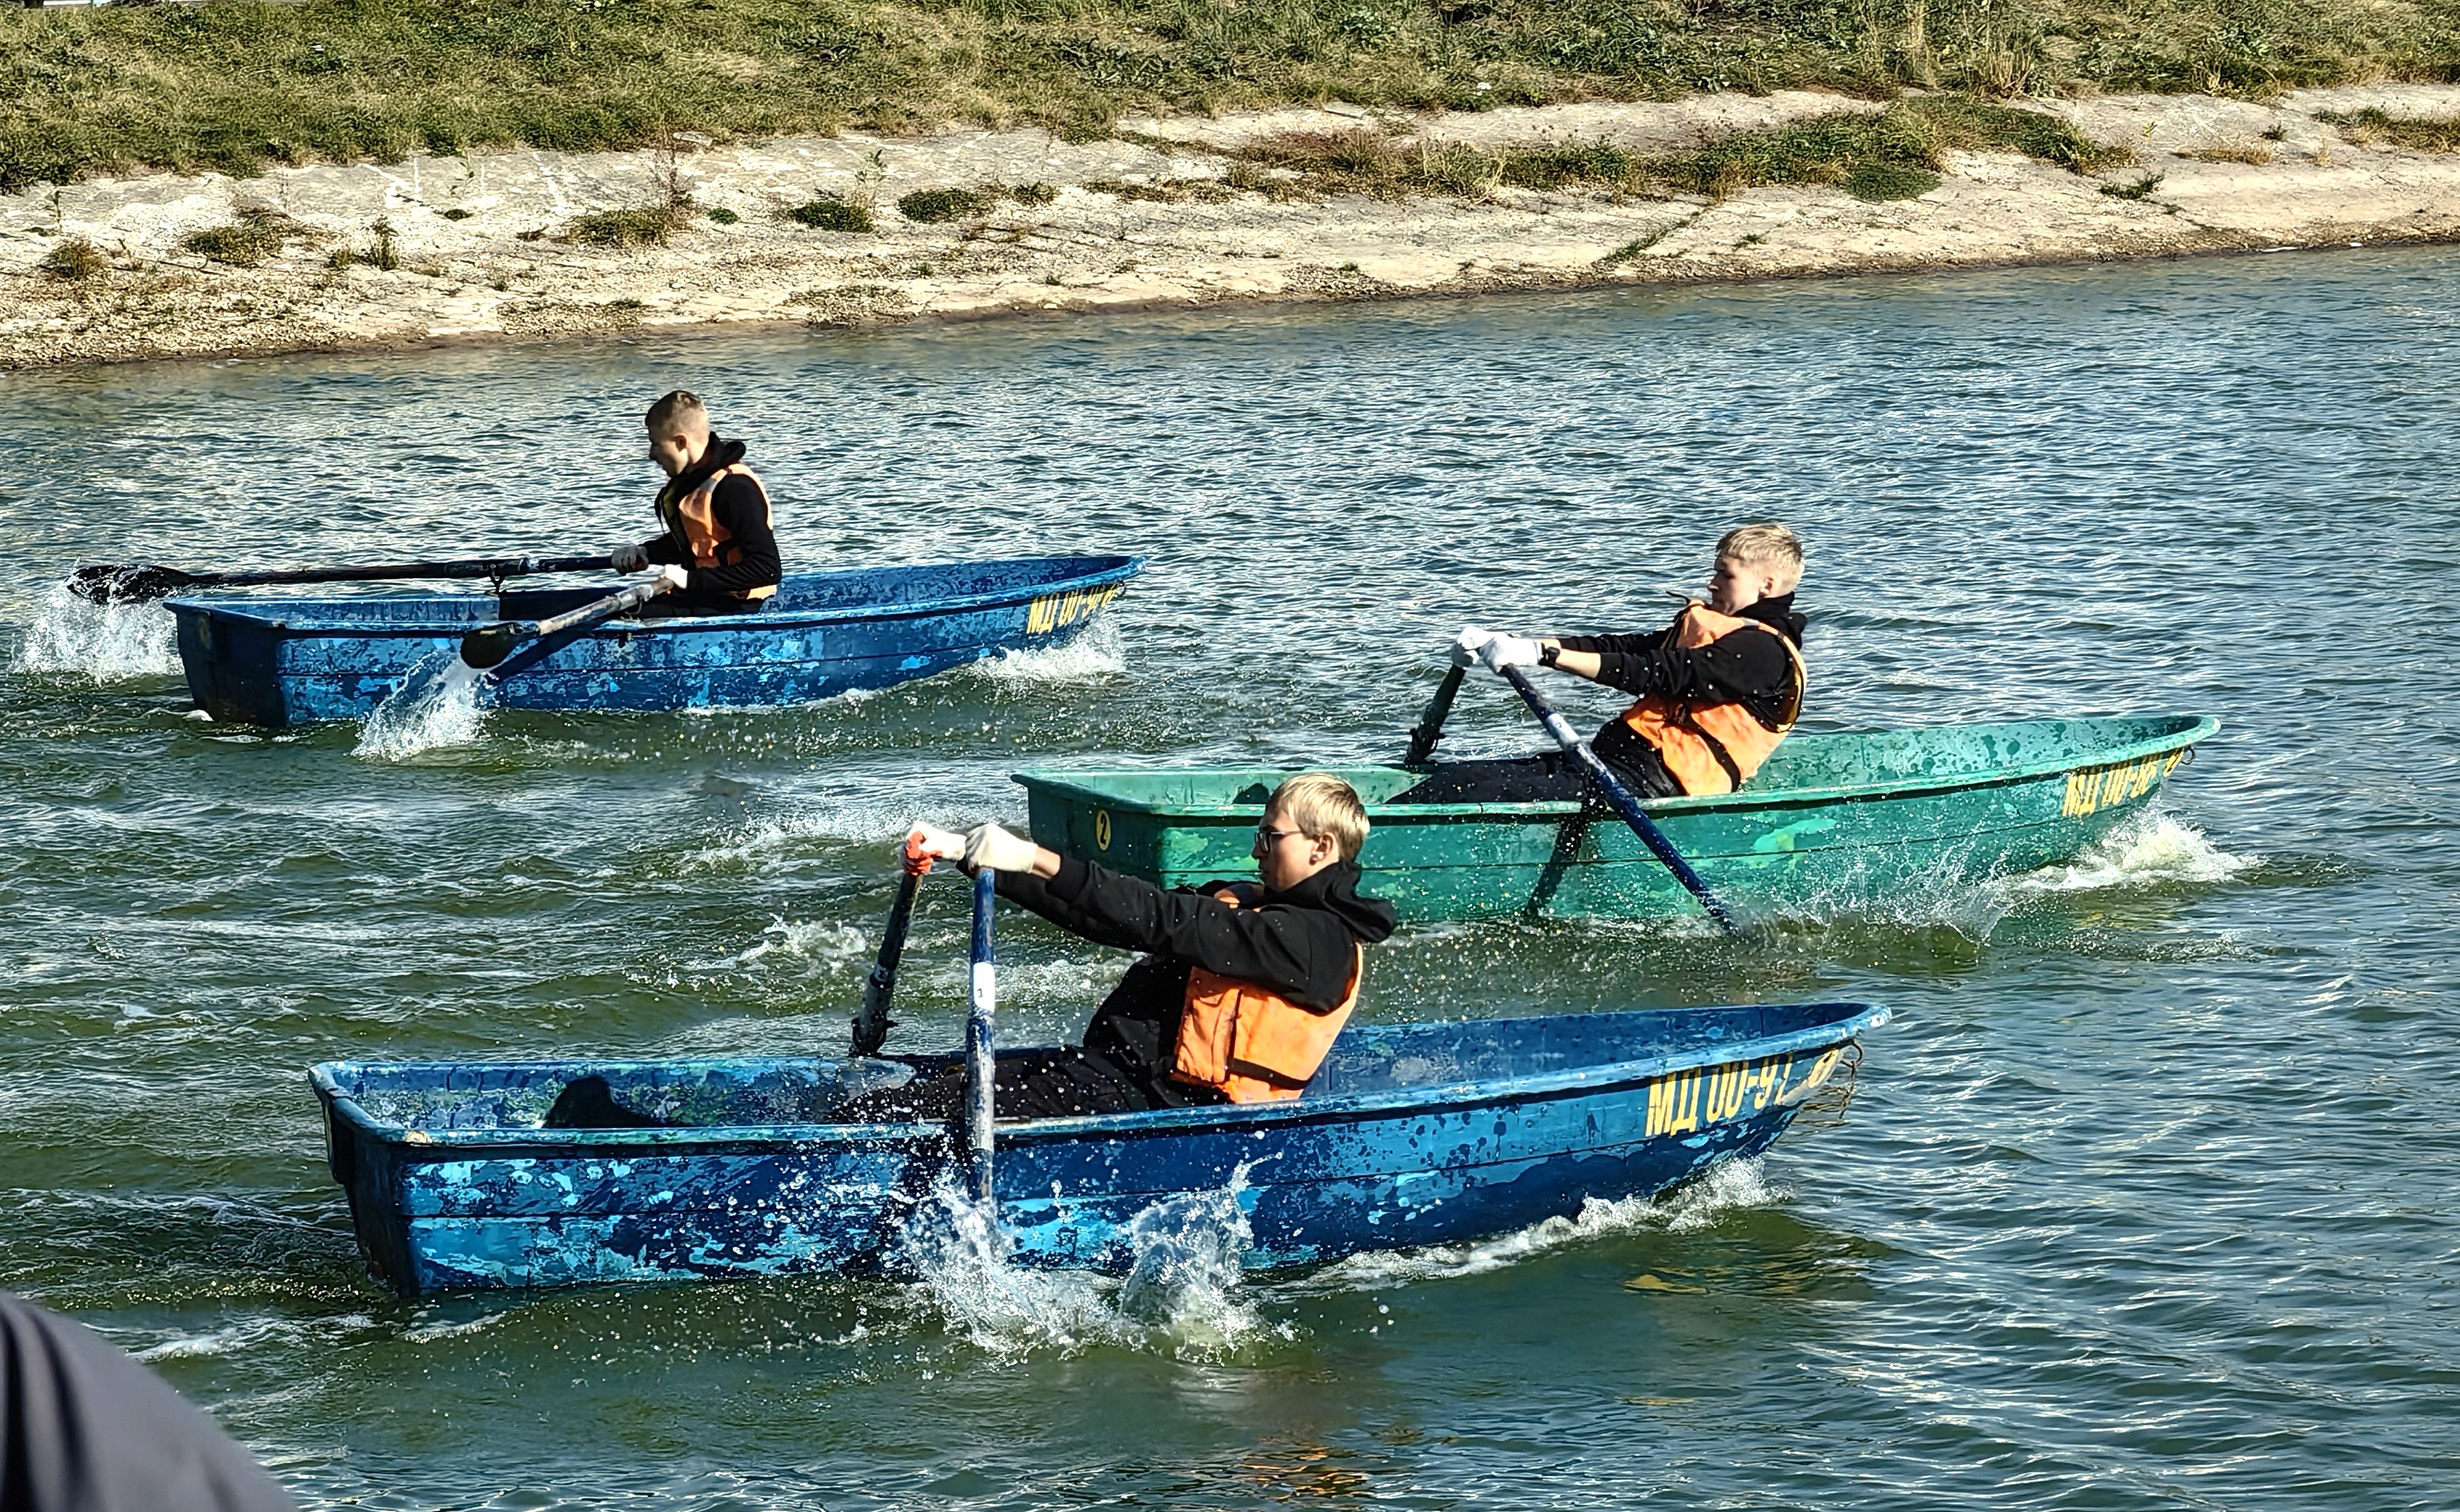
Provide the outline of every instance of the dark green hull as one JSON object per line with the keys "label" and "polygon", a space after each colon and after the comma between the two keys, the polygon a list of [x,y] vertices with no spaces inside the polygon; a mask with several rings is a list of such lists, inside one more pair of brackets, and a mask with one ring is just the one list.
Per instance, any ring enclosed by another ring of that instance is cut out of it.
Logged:
{"label": "dark green hull", "polygon": [[[2210,717],[2161,715],[1957,725],[1867,733],[1799,734],[1788,740],[1741,793],[1652,801],[1646,808],[1712,888],[1741,907],[1761,912],[1848,911],[1884,904],[1890,895],[2025,872],[2071,859],[2148,803],[2190,748],[2219,727]],[[1419,780],[1402,766],[1333,767],[1368,799],[1373,829],[1361,859],[1368,892],[1391,899],[1407,919],[1434,920],[1536,913],[1567,917],[1647,917],[1695,914],[1699,908],[1620,821],[1566,804],[1391,806],[1383,802]],[[1253,875],[1249,850],[1264,796],[1285,771],[1267,767],[1131,771],[1025,771],[1033,838],[1045,846],[1168,886]]]}

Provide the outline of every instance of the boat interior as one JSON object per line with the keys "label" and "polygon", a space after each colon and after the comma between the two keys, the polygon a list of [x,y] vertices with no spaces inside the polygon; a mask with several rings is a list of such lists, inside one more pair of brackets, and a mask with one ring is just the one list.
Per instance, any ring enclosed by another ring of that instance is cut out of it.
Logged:
{"label": "boat interior", "polygon": [[[560,1100],[583,1092],[597,1114],[572,1126],[711,1129],[826,1124],[852,1098],[900,1084],[919,1070],[947,1063],[948,1055],[892,1059],[776,1059],[363,1064],[346,1062],[318,1067],[319,1076],[378,1124],[427,1130],[540,1130]],[[1744,1057],[1773,1037],[1833,1026],[1870,1011],[1865,1003],[1821,1003],[1591,1013],[1540,1018],[1362,1026],[1342,1037],[1303,1100],[1318,1102],[1439,1088],[1449,1102],[1466,1085],[1513,1082],[1731,1045]],[[595,1077],[604,1087],[581,1085]]]}

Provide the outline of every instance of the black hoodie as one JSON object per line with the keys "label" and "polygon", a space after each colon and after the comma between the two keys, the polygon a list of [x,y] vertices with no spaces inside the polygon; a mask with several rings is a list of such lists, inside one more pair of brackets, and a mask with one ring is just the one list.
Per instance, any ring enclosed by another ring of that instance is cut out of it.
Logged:
{"label": "black hoodie", "polygon": [[[1083,1038],[1084,1050],[1108,1060],[1143,1083],[1165,1106],[1212,1102],[1219,1098],[1170,1079],[1189,974],[1198,965],[1231,978],[1260,983],[1308,1012],[1330,1013],[1345,998],[1357,945],[1380,943],[1392,933],[1397,917],[1389,902],[1357,894],[1361,872],[1354,862],[1336,862],[1285,892],[1266,891],[1252,882],[1168,890],[1070,856],[1048,881],[1026,873],[1002,873],[996,882],[1000,894],[1093,943],[1145,952],[1097,1010]],[[1236,909],[1211,895],[1227,888],[1241,896]]]}
{"label": "black hoodie", "polygon": [[[1696,704],[1739,703],[1771,730],[1779,728],[1794,694],[1794,663],[1784,648],[1757,631],[1736,631],[1696,649],[1677,646],[1670,627],[1653,633],[1557,637],[1564,650],[1595,652],[1601,660],[1598,682],[1643,698],[1653,694]],[[1738,617],[1769,624],[1799,648],[1808,621],[1792,608],[1792,594],[1764,598],[1741,611]],[[1654,753],[1618,720],[1607,722],[1592,744],[1598,755],[1611,763],[1628,766],[1654,760]]]}
{"label": "black hoodie", "polygon": [[[644,544],[649,563],[688,566],[687,593],[737,595],[779,582],[782,570],[767,500],[759,486],[749,478],[734,474],[721,482],[711,497],[712,517],[743,554],[737,562],[708,569],[693,567],[689,542],[678,527]],[[673,478],[659,494],[661,503],[689,494],[718,469],[741,463],[747,449],[743,441],[725,441],[712,432],[703,458]]]}

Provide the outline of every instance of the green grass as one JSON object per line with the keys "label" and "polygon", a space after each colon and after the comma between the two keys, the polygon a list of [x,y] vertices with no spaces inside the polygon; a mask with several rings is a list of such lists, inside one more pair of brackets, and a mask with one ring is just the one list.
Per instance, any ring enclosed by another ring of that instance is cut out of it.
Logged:
{"label": "green grass", "polygon": [[1591,98],[1666,97],[1691,90],[1814,86],[1882,97],[1909,85],[1997,95],[2080,88],[2263,92],[2367,77],[2460,78],[2460,0],[311,0],[295,5],[207,0],[203,4],[53,10],[0,10],[0,192],[147,166],[248,174],[273,162],[382,160],[498,144],[581,151],[663,144],[683,129],[718,140],[788,132],[909,131],[949,123],[1042,126],[1078,139],[1106,133],[1131,110],[1209,111],[1342,98],[1375,107],[1473,109]]}
{"label": "green grass", "polygon": [[2130,200],[2145,200],[2158,188],[2165,176],[2159,173],[2146,173],[2124,184],[2105,184],[2100,187],[2100,193],[2112,198]]}
{"label": "green grass", "polygon": [[874,230],[874,219],[868,206],[823,193],[812,200],[787,210],[787,218],[800,224],[817,229],[853,233],[867,233]]}
{"label": "green grass", "polygon": [[940,188],[916,191],[903,196],[896,201],[900,214],[909,220],[928,224],[948,222],[986,213],[998,203],[1003,195],[996,189]]}
{"label": "green grass", "polygon": [[2352,114],[2319,113],[2318,117],[2341,128],[2344,135],[2361,143],[2386,138],[2411,150],[2441,153],[2460,152],[2460,119],[2440,119],[2393,116],[2378,108],[2370,107]]}
{"label": "green grass", "polygon": [[106,256],[88,238],[71,237],[54,242],[40,263],[47,271],[72,282],[83,282],[105,272],[109,265]]}
{"label": "green grass", "polygon": [[1397,140],[1373,127],[1332,133],[1283,134],[1241,148],[1226,183],[1276,195],[1354,193],[1387,198],[1432,194],[1478,198],[1502,185],[1543,190],[1573,188],[1636,194],[1668,190],[1720,199],[1751,187],[1780,184],[1837,184],[1866,201],[1909,199],[1937,188],[1946,149],[2015,151],[2084,174],[2126,160],[2125,151],[2099,147],[2056,116],[1952,96],[1900,100],[1878,112],[1842,112],[1766,131],[1734,134],[1689,152],[1647,156],[1605,141],[1494,149]]}
{"label": "green grass", "polygon": [[616,247],[664,245],[677,227],[689,218],[692,209],[688,202],[669,200],[665,202],[615,208],[576,217],[566,231],[572,241],[584,244]]}
{"label": "green grass", "polygon": [[305,230],[287,217],[268,208],[253,207],[241,211],[236,220],[196,232],[183,239],[183,246],[213,261],[243,267],[256,267],[279,253],[289,241],[306,239]]}

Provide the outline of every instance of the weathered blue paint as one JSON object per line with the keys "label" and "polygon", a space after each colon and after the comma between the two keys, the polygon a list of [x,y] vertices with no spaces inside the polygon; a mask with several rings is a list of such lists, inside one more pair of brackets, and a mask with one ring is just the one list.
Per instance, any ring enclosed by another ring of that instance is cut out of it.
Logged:
{"label": "weathered blue paint", "polygon": [[[1007,649],[1056,645],[1080,633],[1141,566],[1141,557],[1081,555],[789,576],[764,610],[738,616],[614,620],[596,626],[489,689],[496,706],[556,710],[661,710],[788,704],[927,677]],[[610,588],[597,587],[447,596],[324,598],[198,597],[170,599],[181,659],[195,704],[217,719],[273,725],[365,716],[425,657],[455,650],[467,631],[501,620],[537,620],[602,598]]]}
{"label": "weathered blue paint", "polygon": [[[1345,1034],[1305,1096],[1296,1102],[1000,1124],[995,1192],[1019,1264],[1121,1270],[1131,1262],[1127,1226],[1152,1205],[1189,1192],[1232,1190],[1253,1231],[1243,1263],[1256,1270],[1321,1262],[1350,1253],[1471,1239],[1577,1212],[1585,1199],[1648,1195],[1774,1141],[1862,1032],[1887,1021],[1887,1010],[1851,1002],[1603,1013],[1517,1019],[1369,1026]],[[331,1172],[346,1189],[362,1250],[378,1276],[406,1296],[461,1289],[901,1269],[898,1237],[916,1207],[960,1175],[965,1151],[943,1125],[830,1124],[833,1107],[927,1059],[907,1061],[788,1059],[318,1065],[310,1079],[325,1107]],[[651,1129],[542,1129],[543,1112],[572,1080],[604,1075],[622,1102],[675,1125]]]}

